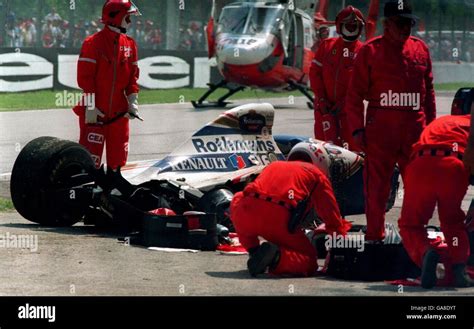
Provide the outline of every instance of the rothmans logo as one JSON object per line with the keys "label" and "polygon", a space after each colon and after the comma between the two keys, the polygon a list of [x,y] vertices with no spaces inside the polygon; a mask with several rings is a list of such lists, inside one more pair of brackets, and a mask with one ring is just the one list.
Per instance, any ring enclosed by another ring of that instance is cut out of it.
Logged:
{"label": "rothmans logo", "polygon": [[221,152],[228,153],[264,153],[273,152],[276,150],[272,140],[235,140],[229,139],[225,137],[218,137],[218,138],[207,141],[201,138],[193,138],[192,142],[195,149],[198,153],[217,153]]}
{"label": "rothmans logo", "polygon": [[259,114],[254,110],[250,110],[248,113],[240,117],[239,121],[239,125],[241,129],[246,131],[259,133],[266,124],[266,120],[264,116],[260,114]]}

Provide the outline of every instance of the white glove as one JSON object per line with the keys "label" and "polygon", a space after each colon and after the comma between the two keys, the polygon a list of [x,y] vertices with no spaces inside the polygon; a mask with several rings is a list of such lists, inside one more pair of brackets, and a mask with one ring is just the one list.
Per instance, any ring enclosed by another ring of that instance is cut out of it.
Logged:
{"label": "white glove", "polygon": [[105,114],[101,112],[98,108],[94,107],[87,107],[85,113],[85,123],[88,124],[96,124],[98,121],[98,119],[99,115],[102,119],[105,115]]}
{"label": "white glove", "polygon": [[139,117],[138,106],[138,94],[136,93],[131,93],[133,94],[128,95],[127,99],[128,99],[129,106],[128,109],[128,113],[124,116],[131,120],[135,119],[135,118]]}

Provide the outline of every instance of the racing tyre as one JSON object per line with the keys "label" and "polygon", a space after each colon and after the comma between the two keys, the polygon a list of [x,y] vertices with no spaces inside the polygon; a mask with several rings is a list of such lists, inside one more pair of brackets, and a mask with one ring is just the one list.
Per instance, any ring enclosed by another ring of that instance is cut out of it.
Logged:
{"label": "racing tyre", "polygon": [[22,150],[15,161],[11,177],[10,189],[13,203],[16,209],[24,218],[39,224],[49,226],[69,226],[81,220],[88,208],[87,203],[70,200],[65,201],[58,198],[58,194],[53,193],[62,189],[66,189],[74,186],[70,178],[75,175],[89,173],[94,170],[94,163],[88,151],[83,147],[76,143],[52,137],[40,137],[29,142]]}

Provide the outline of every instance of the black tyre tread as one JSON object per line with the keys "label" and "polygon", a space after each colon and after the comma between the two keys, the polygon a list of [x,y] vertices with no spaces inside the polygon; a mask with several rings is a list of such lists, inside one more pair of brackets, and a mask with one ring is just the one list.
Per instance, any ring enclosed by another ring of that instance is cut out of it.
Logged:
{"label": "black tyre tread", "polygon": [[[72,225],[81,218],[63,218],[46,207],[40,200],[40,191],[54,183],[54,179],[58,176],[58,171],[65,162],[77,158],[85,167],[89,166],[93,166],[93,162],[88,152],[80,145],[71,141],[63,140],[53,137],[45,136],[33,140],[24,147],[16,159],[12,172],[10,187],[13,204],[18,212],[25,218],[29,220],[43,225],[60,226],[65,226]],[[71,153],[76,155],[71,157]]]}

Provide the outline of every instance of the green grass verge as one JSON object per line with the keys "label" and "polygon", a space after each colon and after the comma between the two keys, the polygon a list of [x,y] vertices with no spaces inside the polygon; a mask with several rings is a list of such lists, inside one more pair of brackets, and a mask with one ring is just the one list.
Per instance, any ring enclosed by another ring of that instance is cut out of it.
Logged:
{"label": "green grass verge", "polygon": [[[55,102],[64,94],[60,91],[56,91],[46,90],[44,91],[17,93],[0,93],[0,111],[13,111],[39,109],[72,108],[70,106]],[[163,90],[141,90],[139,98],[140,104],[148,104],[171,103],[188,102],[199,99],[207,89],[201,88],[194,89],[188,88],[183,89]],[[232,99],[263,99],[273,97],[303,96],[298,91],[279,93],[269,92],[258,90],[246,90],[233,95]],[[436,91],[455,91],[462,87],[473,86],[473,83],[448,83],[435,85]],[[224,94],[226,90],[218,90],[213,95],[211,100],[215,100]]]}
{"label": "green grass verge", "polygon": [[0,198],[0,212],[14,211],[14,207],[12,201],[8,199]]}
{"label": "green grass verge", "polygon": [[472,82],[464,82],[458,83],[460,82],[454,83],[449,83],[435,84],[435,90],[438,91],[456,91],[461,88],[466,87],[474,87],[474,82],[470,81]]}
{"label": "green grass verge", "polygon": [[[38,109],[70,108],[71,106],[64,105],[55,101],[63,96],[63,91],[57,91],[45,90],[44,91],[17,93],[0,93],[0,111],[12,111]],[[139,96],[139,104],[151,104],[189,102],[198,99],[208,90],[204,88],[197,88],[195,89],[187,88],[182,89],[162,90],[141,90]],[[245,90],[234,95],[231,99],[254,99],[274,97],[287,97],[291,95],[300,96],[300,92],[289,92],[279,93],[267,92],[259,90]],[[225,94],[225,90],[218,90],[212,96],[211,100],[216,100],[221,96]]]}

